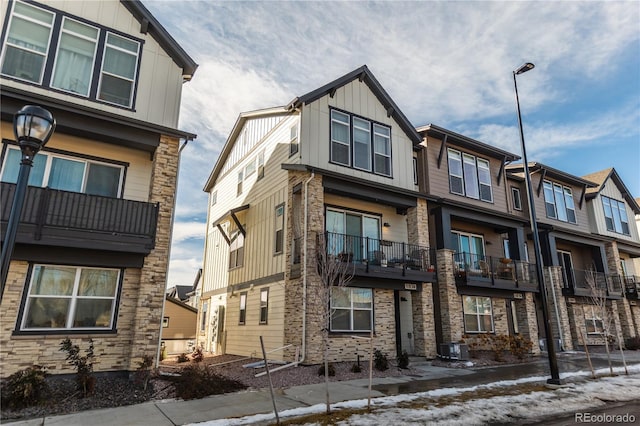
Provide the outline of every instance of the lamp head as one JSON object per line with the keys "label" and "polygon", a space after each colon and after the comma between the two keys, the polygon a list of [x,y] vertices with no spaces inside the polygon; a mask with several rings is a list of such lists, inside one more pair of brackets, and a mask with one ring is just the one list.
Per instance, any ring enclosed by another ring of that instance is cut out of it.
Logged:
{"label": "lamp head", "polygon": [[51,113],[47,110],[39,106],[31,105],[26,105],[14,115],[13,127],[16,138],[24,156],[32,159],[35,155],[47,142],[53,133],[56,123]]}
{"label": "lamp head", "polygon": [[528,62],[521,66],[516,70],[513,72],[517,75],[527,72],[534,68],[536,66],[532,63]]}

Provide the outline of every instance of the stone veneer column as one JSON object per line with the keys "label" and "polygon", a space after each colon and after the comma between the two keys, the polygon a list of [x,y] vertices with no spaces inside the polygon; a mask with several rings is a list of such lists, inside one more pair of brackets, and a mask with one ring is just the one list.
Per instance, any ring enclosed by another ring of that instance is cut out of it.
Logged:
{"label": "stone veneer column", "polygon": [[[631,337],[636,337],[640,332],[634,325],[633,319],[628,300],[625,298],[613,302],[617,307],[617,315],[620,325],[623,339],[627,339]],[[621,278],[621,284],[624,290],[623,272],[621,268],[621,260],[616,241],[612,241],[605,244],[605,252],[609,274],[616,275]]]}
{"label": "stone veneer column", "polygon": [[422,292],[412,292],[412,306],[414,330],[414,350],[416,356],[423,356],[427,358],[435,358],[437,354],[435,328],[435,322],[433,304],[433,283],[422,283]]}
{"label": "stone veneer column", "polygon": [[518,322],[519,333],[524,337],[530,340],[533,344],[531,352],[532,354],[536,355],[540,353],[539,340],[539,335],[536,310],[534,299],[534,293],[526,292],[523,300],[515,300],[511,303],[515,303],[516,309],[516,318],[513,320]]}
{"label": "stone veneer column", "polygon": [[[545,280],[547,291],[547,299],[552,330],[555,338],[561,338],[563,343],[564,350],[573,350],[573,344],[571,336],[571,330],[566,300],[562,292],[562,268],[558,266],[545,267]],[[560,324],[558,324],[558,314],[560,318]]]}
{"label": "stone veneer column", "polygon": [[438,283],[438,292],[440,311],[440,319],[442,330],[442,343],[458,342],[462,337],[464,331],[463,314],[461,298],[457,291],[455,282],[453,256],[454,251],[449,249],[441,249],[436,252]]}
{"label": "stone veneer column", "polygon": [[137,361],[141,360],[143,355],[150,355],[155,358],[159,341],[161,318],[167,278],[167,273],[174,207],[179,155],[178,151],[179,139],[162,135],[154,156],[149,197],[149,202],[159,203],[158,220],[156,234],[155,247],[145,259],[140,275],[133,332],[129,355],[129,370],[133,372],[138,366]]}
{"label": "stone veneer column", "polygon": [[407,219],[408,241],[409,244],[419,245],[427,248],[429,244],[429,236],[428,217],[429,215],[427,207],[427,202],[425,199],[417,198],[417,207],[412,207],[407,210]]}

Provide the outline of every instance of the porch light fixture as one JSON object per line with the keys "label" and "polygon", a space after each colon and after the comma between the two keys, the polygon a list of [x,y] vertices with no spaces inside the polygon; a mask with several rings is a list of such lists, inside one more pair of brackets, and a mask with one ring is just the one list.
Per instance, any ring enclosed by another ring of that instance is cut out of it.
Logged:
{"label": "porch light fixture", "polygon": [[543,263],[542,259],[539,234],[535,210],[535,201],[533,197],[531,178],[529,173],[520,107],[517,86],[517,81],[516,76],[531,70],[535,67],[533,63],[526,63],[513,72],[513,76],[517,108],[518,120],[520,134],[523,163],[523,169],[525,176],[525,184],[529,205],[529,212],[531,228],[534,242],[534,247],[537,279],[540,287],[541,300],[544,328],[546,336],[546,346],[549,362],[551,378],[547,380],[548,384],[561,385],[554,341],[551,327],[546,287],[544,279]]}
{"label": "porch light fixture", "polygon": [[47,110],[39,106],[26,105],[14,115],[13,124],[14,133],[21,150],[22,156],[13,200],[4,240],[2,245],[0,273],[0,303],[2,300],[8,273],[9,266],[15,243],[17,231],[27,189],[28,180],[34,158],[43,146],[47,143],[54,131],[56,124],[52,114]]}

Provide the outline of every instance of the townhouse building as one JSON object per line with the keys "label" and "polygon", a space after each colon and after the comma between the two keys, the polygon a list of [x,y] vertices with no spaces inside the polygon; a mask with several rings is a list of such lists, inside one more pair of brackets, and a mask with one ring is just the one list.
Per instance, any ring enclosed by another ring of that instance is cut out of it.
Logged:
{"label": "townhouse building", "polygon": [[365,65],[321,87],[295,99],[286,106],[240,114],[204,189],[209,193],[209,211],[205,247],[200,315],[206,315],[201,330],[206,350],[250,356],[260,354],[260,335],[267,349],[286,348],[269,356],[290,361],[320,362],[322,358],[321,332],[324,327],[317,315],[324,307],[315,292],[322,284],[318,269],[318,250],[326,250],[333,260],[353,264],[353,276],[347,287],[334,289],[329,307],[336,313],[330,323],[331,359],[350,360],[368,352],[368,343],[355,337],[374,334],[376,347],[393,357],[399,351],[430,357],[436,355],[432,284],[436,277],[434,255],[428,244],[428,221],[425,197],[418,191],[416,153],[422,149],[420,136]]}
{"label": "townhouse building", "polygon": [[3,2],[0,12],[2,50],[0,59],[1,131],[1,179],[0,222],[4,239],[21,156],[12,131],[12,116],[26,104],[41,106],[51,112],[57,122],[54,135],[35,158],[1,304],[0,347],[0,370],[3,378],[23,368],[36,364],[47,367],[52,374],[73,372],[58,348],[67,336],[83,350],[94,340],[97,372],[135,371],[142,356],[158,354],[181,140],[195,139],[195,135],[178,129],[182,87],[192,77],[198,66],[140,1],[15,1]]}
{"label": "townhouse building", "polygon": [[[438,266],[437,291],[434,298],[438,344],[473,340],[472,336],[482,333],[516,336],[520,335],[534,342],[538,342],[539,332],[536,311],[540,304],[535,265],[529,261],[528,253],[533,252],[528,236],[529,223],[523,195],[522,182],[508,176],[506,169],[510,163],[519,160],[520,156],[431,124],[417,129],[422,136],[425,149],[418,153],[419,184],[428,201],[430,246],[437,250]],[[540,352],[535,344],[534,352]]]}

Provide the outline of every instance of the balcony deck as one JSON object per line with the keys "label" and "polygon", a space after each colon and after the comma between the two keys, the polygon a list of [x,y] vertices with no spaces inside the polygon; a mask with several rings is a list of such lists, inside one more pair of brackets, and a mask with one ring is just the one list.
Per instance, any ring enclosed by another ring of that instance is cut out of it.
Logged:
{"label": "balcony deck", "polygon": [[458,286],[478,287],[496,289],[516,291],[534,292],[538,292],[539,288],[536,275],[535,265],[524,261],[475,255],[470,253],[454,253],[453,257],[455,281]]}
{"label": "balcony deck", "polygon": [[[37,187],[28,187],[16,239],[16,243],[88,249],[94,249],[123,252],[147,254],[154,248],[158,215],[158,204],[99,196]],[[9,217],[16,185],[2,182],[0,188],[0,225],[4,236]]]}
{"label": "balcony deck", "polygon": [[588,270],[583,270],[573,269],[568,275],[565,270],[564,283],[562,291],[565,296],[599,297],[601,295],[609,299],[618,300],[624,297],[622,281],[611,276],[607,276],[603,272],[599,272]]}

